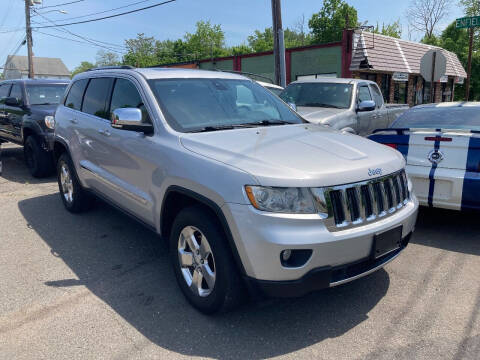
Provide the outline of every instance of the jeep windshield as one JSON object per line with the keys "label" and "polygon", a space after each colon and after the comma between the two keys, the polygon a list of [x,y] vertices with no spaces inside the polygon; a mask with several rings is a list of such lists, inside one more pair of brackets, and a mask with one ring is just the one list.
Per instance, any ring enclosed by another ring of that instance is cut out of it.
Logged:
{"label": "jeep windshield", "polygon": [[290,85],[280,94],[280,98],[287,103],[292,103],[299,107],[321,107],[345,109],[350,107],[352,95],[352,84],[336,83],[313,82],[311,83],[295,83]]}
{"label": "jeep windshield", "polygon": [[277,97],[261,86],[249,80],[198,78],[193,79],[156,79],[148,81],[152,90],[168,123],[176,130],[182,132],[192,132],[226,130],[238,128],[265,126],[275,126],[301,123],[306,122]]}
{"label": "jeep windshield", "polygon": [[28,99],[28,103],[31,105],[54,105],[59,103],[63,95],[68,84],[64,83],[60,83],[56,84],[26,84],[26,91]]}

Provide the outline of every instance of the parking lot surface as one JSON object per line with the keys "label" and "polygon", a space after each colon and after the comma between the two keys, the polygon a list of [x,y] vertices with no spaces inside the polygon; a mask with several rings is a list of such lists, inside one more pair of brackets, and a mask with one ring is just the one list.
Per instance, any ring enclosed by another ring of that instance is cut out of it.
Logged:
{"label": "parking lot surface", "polygon": [[254,359],[267,357],[317,359],[480,359],[480,224],[478,214],[425,209],[421,210],[416,230],[411,243],[400,257],[384,269],[354,282],[296,299],[250,302],[234,312],[207,317],[199,313],[187,303],[176,284],[164,243],[156,235],[108,205],[98,202],[91,212],[74,216],[63,209],[55,177],[37,181],[28,174],[20,147],[3,145],[4,172],[0,179],[0,359],[102,359],[231,358]]}

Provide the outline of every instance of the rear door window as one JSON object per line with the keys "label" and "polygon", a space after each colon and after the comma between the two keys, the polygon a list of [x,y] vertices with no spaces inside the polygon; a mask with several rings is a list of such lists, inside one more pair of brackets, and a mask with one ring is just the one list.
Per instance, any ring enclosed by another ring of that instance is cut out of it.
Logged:
{"label": "rear door window", "polygon": [[86,86],[88,82],[88,79],[83,79],[75,82],[71,87],[65,102],[65,106],[76,110],[80,110],[81,108],[83,96],[85,89]]}
{"label": "rear door window", "polygon": [[90,81],[86,90],[83,102],[82,108],[82,112],[83,112],[102,118],[107,119],[109,118],[107,108],[108,101],[110,97],[110,93],[113,80],[113,78],[94,78],[90,80]]}

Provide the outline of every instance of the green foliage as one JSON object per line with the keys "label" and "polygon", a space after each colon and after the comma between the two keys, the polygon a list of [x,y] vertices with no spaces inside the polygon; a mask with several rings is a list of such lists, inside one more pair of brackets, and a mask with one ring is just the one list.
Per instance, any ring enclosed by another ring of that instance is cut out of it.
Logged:
{"label": "green foliage", "polygon": [[347,27],[347,18],[348,20],[348,27],[353,27],[357,25],[358,18],[356,9],[342,0],[325,0],[321,9],[318,13],[313,14],[308,24],[312,31],[312,43],[326,43],[338,41],[342,40],[342,35],[343,29]]}
{"label": "green foliage", "polygon": [[[268,27],[262,32],[258,30],[255,30],[254,34],[247,38],[249,46],[253,49],[254,52],[260,52],[269,51],[273,50],[273,31],[272,27]],[[311,42],[311,38],[310,34],[301,33],[291,29],[287,28],[284,31],[284,39],[285,47],[288,48],[303,46],[308,44]]]}
{"label": "green foliage", "polygon": [[125,45],[127,49],[127,53],[123,57],[123,64],[139,67],[143,67],[152,66],[158,64],[158,63],[155,51],[156,49],[156,40],[152,37],[146,37],[143,33],[139,33],[135,39],[131,39],[125,40]]}
{"label": "green foliage", "polygon": [[429,36],[425,35],[420,41],[422,43],[435,46],[441,46],[440,43],[440,39],[438,38],[434,35]]}
{"label": "green foliage", "polygon": [[186,33],[184,40],[186,47],[186,49],[194,59],[202,59],[207,58],[220,57],[228,54],[225,48],[225,35],[220,25],[213,25],[209,22],[200,21],[196,23],[196,29],[195,33]]}
{"label": "green foliage", "polygon": [[382,23],[381,31],[378,24],[378,22],[376,27],[373,32],[376,33],[388,36],[397,38],[401,38],[402,30],[400,22],[400,20],[398,20],[390,24],[384,25],[386,24]]}
{"label": "green foliage", "polygon": [[466,16],[475,16],[480,15],[480,1],[476,0],[459,0],[459,5],[463,7],[465,11]]}
{"label": "green foliage", "polygon": [[83,72],[87,70],[95,67],[95,64],[92,63],[87,61],[83,61],[83,62],[73,70],[71,75],[72,79],[76,74]]}

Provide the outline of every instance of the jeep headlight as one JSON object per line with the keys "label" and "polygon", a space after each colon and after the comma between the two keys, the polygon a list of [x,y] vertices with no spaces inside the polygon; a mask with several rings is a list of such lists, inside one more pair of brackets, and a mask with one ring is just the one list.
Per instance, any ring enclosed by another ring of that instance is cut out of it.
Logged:
{"label": "jeep headlight", "polygon": [[48,129],[54,130],[55,126],[55,120],[54,116],[53,116],[47,115],[49,116],[45,116],[44,120],[45,124]]}
{"label": "jeep headlight", "polygon": [[289,213],[312,214],[317,212],[312,195],[309,188],[292,188],[274,187],[252,186],[246,186],[245,188],[248,197],[251,203],[256,209],[264,211],[282,213]]}

